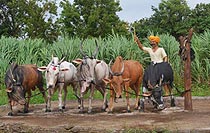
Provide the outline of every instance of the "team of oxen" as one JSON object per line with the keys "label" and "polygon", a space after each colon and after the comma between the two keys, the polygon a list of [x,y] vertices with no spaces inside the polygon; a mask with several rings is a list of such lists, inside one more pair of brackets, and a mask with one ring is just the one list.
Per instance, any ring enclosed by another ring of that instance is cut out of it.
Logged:
{"label": "team of oxen", "polygon": [[[82,59],[76,59],[72,61],[72,63],[68,62],[63,59],[59,60],[58,57],[53,57],[47,66],[39,67],[35,65],[19,65],[15,63],[11,64],[6,73],[5,78],[6,89],[9,103],[10,111],[7,115],[14,115],[13,106],[19,104],[24,106],[24,113],[28,112],[30,98],[32,95],[31,91],[34,91],[36,87],[39,88],[40,92],[43,96],[45,100],[46,104],[46,112],[51,112],[51,98],[55,91],[58,90],[58,98],[59,104],[58,106],[60,111],[64,110],[66,105],[67,89],[68,86],[71,85],[78,100],[78,107],[80,112],[84,112],[84,95],[90,90],[89,97],[88,113],[92,113],[92,102],[94,90],[98,90],[103,97],[102,111],[106,111],[107,107],[109,112],[113,112],[113,104],[125,93],[126,100],[127,104],[127,111],[131,112],[129,98],[133,93],[136,97],[135,105],[135,109],[144,110],[144,100],[147,98],[153,101],[154,107],[158,108],[162,101],[162,87],[167,88],[168,92],[172,99],[172,106],[174,106],[174,101],[172,96],[172,92],[173,72],[169,64],[166,64],[166,71],[162,72],[158,72],[156,75],[152,74],[146,74],[149,72],[146,72],[143,77],[144,70],[142,65],[138,61],[130,60],[125,60],[120,56],[116,57],[115,61],[112,64],[112,60],[108,65],[102,60],[95,59],[98,52],[98,46],[96,41],[96,48],[92,55],[88,56],[83,50],[83,42],[81,42],[80,47],[80,52],[82,56]],[[142,80],[144,84],[146,84],[151,93],[146,95],[140,94],[140,91]],[[46,89],[43,88],[43,81],[42,72],[45,71]],[[107,93],[108,89],[110,92],[110,100],[108,105],[107,97]],[[44,90],[48,90],[48,95],[47,97]],[[62,100],[62,91],[64,91],[64,96]],[[78,64],[76,68],[73,63]],[[144,97],[140,101],[140,96]]]}

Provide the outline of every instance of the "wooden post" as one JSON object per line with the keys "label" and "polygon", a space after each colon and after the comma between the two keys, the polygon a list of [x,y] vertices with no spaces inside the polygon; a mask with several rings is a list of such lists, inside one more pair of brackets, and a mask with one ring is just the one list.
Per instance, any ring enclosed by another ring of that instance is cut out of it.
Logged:
{"label": "wooden post", "polygon": [[191,87],[191,66],[190,51],[190,46],[191,48],[190,44],[193,32],[193,31],[192,27],[189,31],[189,33],[187,37],[187,41],[185,45],[186,51],[186,56],[187,58],[184,64],[184,78],[185,90],[186,92],[184,96],[184,108],[185,110],[189,110],[191,111],[193,110],[192,103]]}

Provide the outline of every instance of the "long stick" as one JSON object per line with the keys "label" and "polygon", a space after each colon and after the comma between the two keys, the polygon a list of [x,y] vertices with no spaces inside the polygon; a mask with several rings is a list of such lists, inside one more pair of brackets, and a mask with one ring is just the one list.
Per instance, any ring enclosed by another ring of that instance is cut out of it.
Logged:
{"label": "long stick", "polygon": [[187,55],[187,60],[185,61],[184,74],[185,79],[184,80],[185,87],[185,91],[188,91],[185,95],[184,100],[184,106],[185,110],[191,110],[191,111],[193,110],[192,103],[192,98],[191,91],[189,91],[187,90],[191,90],[191,66],[190,51],[191,44],[190,43],[192,37],[193,31],[192,27],[189,31],[186,46],[185,44]]}
{"label": "long stick", "polygon": [[136,36],[136,31],[134,26],[133,29],[133,36]]}

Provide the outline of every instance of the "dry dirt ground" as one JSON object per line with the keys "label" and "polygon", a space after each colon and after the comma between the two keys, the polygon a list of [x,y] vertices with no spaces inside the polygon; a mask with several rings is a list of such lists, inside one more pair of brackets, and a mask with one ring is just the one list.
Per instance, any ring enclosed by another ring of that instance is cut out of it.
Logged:
{"label": "dry dirt ground", "polygon": [[[168,101],[166,98],[167,104],[167,108],[161,111],[155,111],[153,108],[151,103],[146,102],[145,107],[145,112],[141,112],[134,110],[130,113],[126,113],[126,104],[125,99],[120,99],[115,105],[113,114],[109,114],[100,110],[102,104],[102,100],[93,100],[93,113],[88,115],[87,110],[87,98],[85,104],[86,113],[81,114],[77,108],[77,101],[68,101],[66,109],[62,112],[58,112],[58,101],[53,102],[52,107],[52,112],[45,113],[45,104],[30,105],[30,112],[26,114],[18,113],[17,116],[7,116],[8,111],[9,111],[7,106],[0,106],[0,132],[35,132],[39,133],[54,132],[116,132],[197,132],[210,132],[210,97],[193,97],[193,111],[188,111],[184,110],[184,102],[182,97],[176,97],[176,107],[171,107],[168,105]],[[134,99],[130,99],[133,106],[134,104]]]}

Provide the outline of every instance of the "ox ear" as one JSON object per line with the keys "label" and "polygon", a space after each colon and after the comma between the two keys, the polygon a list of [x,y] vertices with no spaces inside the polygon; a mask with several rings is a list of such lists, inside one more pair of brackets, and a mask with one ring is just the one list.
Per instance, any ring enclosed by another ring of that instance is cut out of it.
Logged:
{"label": "ox ear", "polygon": [[130,78],[125,78],[127,79],[123,79],[123,82],[129,82],[130,80]]}
{"label": "ox ear", "polygon": [[60,68],[60,71],[66,71],[70,69],[67,68]]}
{"label": "ox ear", "polygon": [[110,83],[111,81],[111,80],[107,78],[104,78],[102,79],[103,81],[106,85]]}
{"label": "ox ear", "polygon": [[82,59],[79,58],[72,61],[73,62],[77,64],[81,64],[82,63]]}
{"label": "ox ear", "polygon": [[96,59],[96,63],[99,64],[97,63],[101,63],[101,60]]}
{"label": "ox ear", "polygon": [[12,93],[12,88],[6,88],[6,92],[10,93],[11,91]]}
{"label": "ox ear", "polygon": [[45,71],[47,70],[47,67],[45,66],[41,66],[43,67],[39,67],[38,70],[38,71],[42,71],[40,72]]}

